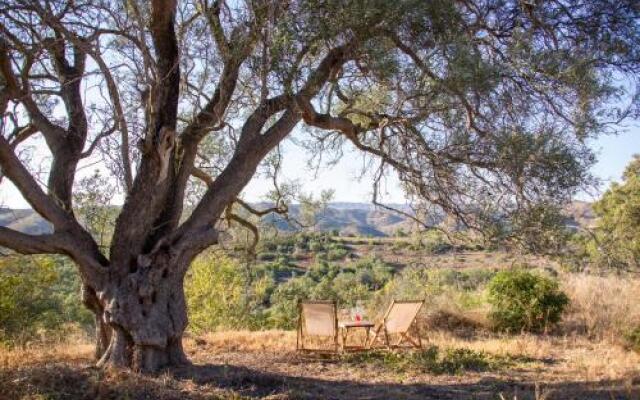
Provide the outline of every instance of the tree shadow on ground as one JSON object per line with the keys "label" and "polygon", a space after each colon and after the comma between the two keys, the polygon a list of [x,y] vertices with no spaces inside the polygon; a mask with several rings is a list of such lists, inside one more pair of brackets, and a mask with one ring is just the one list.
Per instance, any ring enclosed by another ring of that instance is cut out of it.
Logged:
{"label": "tree shadow on ground", "polygon": [[260,371],[239,366],[206,364],[192,366],[174,371],[173,376],[177,379],[188,379],[200,385],[214,384],[221,388],[230,389],[244,396],[252,398],[262,398],[270,396],[295,399],[487,399],[499,399],[501,394],[507,399],[536,399],[536,391],[539,395],[546,395],[545,399],[640,399],[640,379],[627,381],[569,382],[556,383],[537,387],[534,382],[523,383],[510,380],[488,377],[472,383],[440,383],[436,384],[420,383],[416,384],[386,383],[366,383],[349,380],[327,380],[316,378],[288,376]]}
{"label": "tree shadow on ground", "polygon": [[[243,398],[256,399],[264,398],[275,399],[486,399],[500,399],[500,393],[507,399],[536,399],[536,388],[533,382],[524,383],[504,378],[487,377],[468,383],[444,382],[437,380],[433,383],[375,383],[290,376],[262,371],[242,366],[215,364],[192,365],[163,372],[154,376],[147,376],[126,372],[104,372],[86,365],[56,364],[24,368],[17,370],[0,370],[0,399],[39,398],[73,400],[141,399],[186,400]],[[566,382],[547,384],[538,389],[538,394],[546,395],[545,399],[640,399],[640,378],[628,381]]]}

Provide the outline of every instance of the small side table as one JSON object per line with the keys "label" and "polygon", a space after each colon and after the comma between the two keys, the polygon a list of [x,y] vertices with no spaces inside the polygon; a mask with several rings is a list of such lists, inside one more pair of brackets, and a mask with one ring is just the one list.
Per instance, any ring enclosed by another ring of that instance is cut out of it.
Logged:
{"label": "small side table", "polygon": [[[351,349],[352,350],[363,350],[368,348],[369,338],[370,334],[370,330],[376,325],[369,321],[343,321],[338,323],[342,336],[342,346],[343,350]],[[359,329],[365,329],[366,333],[366,338],[364,344],[358,346],[358,345],[347,346],[347,338],[350,330]]]}

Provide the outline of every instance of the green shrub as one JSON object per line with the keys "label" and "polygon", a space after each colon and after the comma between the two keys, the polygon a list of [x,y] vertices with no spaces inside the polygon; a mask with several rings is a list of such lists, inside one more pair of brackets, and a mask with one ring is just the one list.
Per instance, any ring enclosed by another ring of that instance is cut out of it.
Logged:
{"label": "green shrub", "polygon": [[318,290],[318,295],[327,294],[332,294],[334,299],[338,302],[341,307],[351,307],[355,306],[358,300],[367,300],[371,297],[372,293],[368,286],[367,286],[361,282],[356,274],[349,272],[341,272],[330,282],[329,287],[325,290]]}
{"label": "green shrub", "polygon": [[370,290],[374,291],[382,289],[394,276],[394,271],[392,267],[381,259],[374,257],[367,257],[359,260],[354,263],[355,272],[358,277],[359,282],[367,286]]}
{"label": "green shrub", "polygon": [[87,329],[92,323],[92,316],[82,305],[80,295],[80,283],[74,266],[68,261],[60,257],[46,256],[31,257],[27,256],[10,256],[0,260],[0,343],[20,344],[36,338],[43,333],[63,333],[70,323]]}
{"label": "green shrub", "polygon": [[448,348],[441,357],[439,365],[439,372],[450,374],[459,374],[465,371],[474,371],[479,372],[491,369],[491,361],[486,353],[464,348]]}
{"label": "green shrub", "polygon": [[246,268],[230,258],[211,252],[198,257],[193,263],[189,271],[185,284],[185,291],[190,323],[190,329],[195,332],[201,332],[222,329],[256,329],[264,326],[266,319],[265,306],[275,287],[275,282],[272,276],[272,269],[264,268],[255,270]]}
{"label": "green shrub", "polygon": [[511,332],[525,331],[538,332],[545,329],[550,325],[558,322],[569,301],[567,296],[559,289],[558,282],[542,275],[519,269],[498,272],[488,285],[488,300],[492,307],[490,315],[496,329]]}
{"label": "green shrub", "polygon": [[276,243],[269,241],[265,241],[260,243],[259,248],[260,251],[270,252],[274,252],[276,251],[278,246],[277,245]]}
{"label": "green shrub", "polygon": [[625,335],[625,341],[626,347],[639,353],[640,353],[640,325],[628,331]]}
{"label": "green shrub", "polygon": [[343,259],[347,256],[348,252],[348,250],[339,248],[337,249],[331,249],[327,252],[327,256],[326,256],[329,261],[335,261]]}
{"label": "green shrub", "polygon": [[453,249],[452,245],[447,238],[442,232],[434,230],[425,233],[422,237],[418,238],[419,243],[414,243],[413,249],[417,251],[420,250],[425,250],[427,253],[435,255],[439,254],[443,254]]}
{"label": "green shrub", "polygon": [[495,275],[497,271],[485,268],[471,268],[462,270],[456,269],[447,269],[433,270],[430,274],[431,279],[430,284],[442,287],[448,287],[465,291],[473,291],[485,286]]}
{"label": "green shrub", "polygon": [[277,252],[281,254],[286,254],[284,255],[291,253],[293,250],[293,246],[288,244],[282,244],[277,246]]}
{"label": "green shrub", "polygon": [[319,242],[314,240],[309,243],[309,250],[313,252],[319,252],[324,250],[324,246],[323,244]]}
{"label": "green shrub", "polygon": [[316,284],[309,276],[302,276],[300,277],[292,278],[282,284],[278,285],[271,295],[270,300],[271,307],[268,310],[268,322],[270,326],[282,329],[293,329],[296,327],[297,315],[297,305],[299,300],[310,298],[312,289]]}

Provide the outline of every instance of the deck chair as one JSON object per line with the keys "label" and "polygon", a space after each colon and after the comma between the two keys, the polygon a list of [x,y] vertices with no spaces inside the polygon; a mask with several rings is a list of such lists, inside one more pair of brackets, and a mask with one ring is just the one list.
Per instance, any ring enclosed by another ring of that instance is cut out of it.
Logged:
{"label": "deck chair", "polygon": [[[299,312],[296,348],[299,351],[336,352],[339,350],[338,331],[337,306],[335,301],[300,301],[298,306]],[[316,339],[324,338],[329,340],[330,344],[330,348],[312,348],[308,347],[308,340],[311,336]]]}
{"label": "deck chair", "polygon": [[[372,346],[376,340],[382,339],[387,347],[399,347],[404,341],[417,348],[422,348],[422,343],[419,328],[415,321],[418,313],[424,304],[424,300],[407,300],[401,301],[397,300],[393,300],[382,319],[374,328],[374,333],[368,346]],[[396,343],[391,344],[390,337],[397,334],[398,339]],[[410,332],[413,328],[413,337]]]}

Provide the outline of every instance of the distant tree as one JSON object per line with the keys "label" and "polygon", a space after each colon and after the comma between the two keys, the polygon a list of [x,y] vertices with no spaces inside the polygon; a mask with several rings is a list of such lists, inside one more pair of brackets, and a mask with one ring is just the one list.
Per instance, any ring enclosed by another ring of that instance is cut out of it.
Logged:
{"label": "distant tree", "polygon": [[[419,210],[445,212],[469,227],[482,229],[480,214],[498,212],[508,218],[541,202],[556,204],[567,200],[587,179],[593,157],[584,142],[624,118],[638,116],[638,97],[633,93],[640,70],[639,4],[632,0],[547,1],[491,0],[440,1],[213,0],[4,0],[0,6],[0,108],[2,115],[0,154],[1,175],[15,185],[34,210],[53,225],[53,233],[35,236],[0,227],[0,244],[21,253],[60,253],[74,259],[84,286],[84,302],[97,315],[99,365],[113,365],[146,371],[187,361],[181,343],[187,320],[183,283],[191,261],[206,248],[219,242],[223,219],[246,226],[233,205],[262,214],[283,209],[256,210],[241,200],[241,192],[266,158],[300,125],[309,128],[306,143],[314,156],[355,148],[366,156],[375,173],[374,201],[378,201],[379,183],[388,168],[395,168],[405,190]],[[79,221],[73,194],[79,169],[98,162],[122,191],[124,202],[115,223],[108,250],[101,248],[89,228]],[[612,107],[631,97],[629,107]]]}
{"label": "distant tree", "polygon": [[542,203],[529,207],[525,210],[514,217],[504,229],[500,231],[496,238],[498,242],[507,241],[517,250],[526,253],[542,254],[555,256],[563,253],[566,249],[566,244],[570,237],[570,233],[566,226],[566,217],[563,213],[561,207],[555,204],[549,204]]}
{"label": "distant tree", "polygon": [[75,190],[73,196],[75,211],[81,223],[95,239],[100,248],[108,249],[113,232],[117,215],[117,210],[110,204],[116,193],[116,185],[109,178],[104,176],[97,170],[92,175],[82,178],[75,186]]}
{"label": "distant tree", "polygon": [[593,232],[591,250],[591,254],[597,263],[611,268],[640,270],[640,155],[636,155],[626,168],[621,183],[613,183],[598,202],[593,205],[597,218],[597,225]]}

